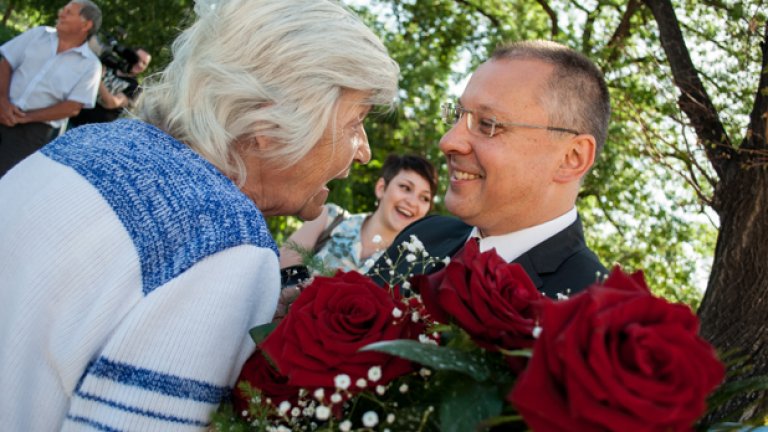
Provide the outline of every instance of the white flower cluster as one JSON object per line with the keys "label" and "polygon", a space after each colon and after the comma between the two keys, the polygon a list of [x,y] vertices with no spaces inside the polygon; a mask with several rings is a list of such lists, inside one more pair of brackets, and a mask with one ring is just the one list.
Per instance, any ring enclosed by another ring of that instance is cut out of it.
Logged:
{"label": "white flower cluster", "polygon": [[431,257],[424,245],[415,235],[411,235],[408,239],[404,241],[397,246],[397,250],[399,255],[395,258],[385,255],[383,259],[386,266],[372,267],[370,271],[379,277],[391,287],[398,285],[405,290],[410,290],[411,287],[408,279],[413,276],[415,270],[427,269],[446,264],[451,260],[447,257],[443,258]]}

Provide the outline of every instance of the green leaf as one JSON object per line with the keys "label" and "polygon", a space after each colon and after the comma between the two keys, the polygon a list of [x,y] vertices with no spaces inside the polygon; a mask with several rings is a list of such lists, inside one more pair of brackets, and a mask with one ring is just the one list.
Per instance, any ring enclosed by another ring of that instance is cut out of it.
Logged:
{"label": "green leaf", "polygon": [[383,352],[413,361],[437,370],[446,370],[459,372],[468,375],[477,381],[483,381],[489,378],[490,372],[483,356],[446,347],[441,347],[412,340],[393,340],[379,342],[368,345],[359,350],[364,351],[374,351]]}
{"label": "green leaf", "polygon": [[758,391],[764,391],[768,390],[768,376],[761,375],[727,383],[720,386],[709,398],[707,403],[711,410],[718,407],[733,398],[739,395],[744,395]]}
{"label": "green leaf", "polygon": [[440,431],[454,432],[474,431],[483,420],[500,414],[503,407],[503,402],[499,396],[498,389],[494,383],[486,383],[464,380],[457,380],[456,385],[451,388],[445,395],[439,409]]}
{"label": "green leaf", "polygon": [[272,323],[265,324],[252,328],[249,332],[251,337],[257,345],[263,341],[276,327],[278,323],[274,322]]}

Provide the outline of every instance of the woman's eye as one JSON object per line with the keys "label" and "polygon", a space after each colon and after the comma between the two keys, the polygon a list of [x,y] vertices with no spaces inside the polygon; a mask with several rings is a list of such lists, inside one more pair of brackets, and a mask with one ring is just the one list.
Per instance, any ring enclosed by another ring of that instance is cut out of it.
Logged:
{"label": "woman's eye", "polygon": [[403,190],[407,192],[411,191],[410,190],[410,187],[408,185],[402,184],[401,183],[400,188]]}

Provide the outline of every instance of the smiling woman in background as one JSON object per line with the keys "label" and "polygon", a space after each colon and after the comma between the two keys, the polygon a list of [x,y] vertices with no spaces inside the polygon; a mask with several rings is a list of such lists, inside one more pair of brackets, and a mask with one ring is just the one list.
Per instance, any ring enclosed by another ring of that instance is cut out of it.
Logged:
{"label": "smiling woman in background", "polygon": [[375,192],[378,204],[376,210],[372,213],[350,214],[335,204],[327,204],[319,217],[302,225],[288,240],[281,250],[280,265],[284,268],[300,264],[302,259],[296,248],[313,250],[316,258],[322,259],[324,267],[331,269],[339,268],[346,271],[355,270],[365,274],[402,229],[425,216],[431,207],[432,200],[437,190],[437,174],[432,164],[423,157],[412,155],[390,155],[383,164],[381,176],[376,183]]}
{"label": "smiling woman in background", "polygon": [[376,36],[352,14],[331,0],[229,0],[198,7],[201,17],[175,41],[171,65],[143,93],[136,119],[76,127],[13,168],[0,181],[0,418],[5,429],[19,431],[94,429],[103,430],[204,430],[221,399],[227,396],[245,359],[255,349],[247,330],[272,319],[279,296],[279,268],[277,250],[263,216],[294,215],[311,220],[322,214],[329,180],[346,177],[353,162],[367,163],[371,155],[362,122],[373,105],[391,104],[397,92],[398,68]]}

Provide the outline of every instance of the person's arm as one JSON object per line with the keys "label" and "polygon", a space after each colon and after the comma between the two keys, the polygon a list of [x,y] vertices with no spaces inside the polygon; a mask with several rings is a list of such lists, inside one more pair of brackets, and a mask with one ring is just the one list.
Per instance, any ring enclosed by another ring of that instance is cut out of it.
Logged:
{"label": "person's arm", "polygon": [[9,101],[9,93],[10,83],[13,72],[10,64],[4,57],[0,62],[0,124],[11,127],[17,123],[17,118],[21,113],[21,111]]}
{"label": "person's arm", "polygon": [[294,265],[302,264],[302,256],[295,250],[295,246],[305,249],[313,249],[320,235],[328,224],[328,206],[326,205],[319,216],[315,219],[304,223],[301,227],[290,236],[280,249],[280,268],[285,268]]}
{"label": "person's arm", "polygon": [[107,88],[102,81],[99,85],[98,93],[101,104],[104,108],[110,109],[114,109],[121,108],[127,106],[130,100],[124,93],[120,92],[116,94],[112,94]]}
{"label": "person's arm", "polygon": [[75,388],[62,430],[78,430],[87,426],[99,425],[101,430],[169,430],[206,431],[210,416],[234,385],[241,367],[255,347],[248,333],[249,328],[269,322],[273,316],[279,293],[279,274],[276,254],[271,249],[242,245],[206,257],[180,275],[149,293],[123,318]]}
{"label": "person's arm", "polygon": [[17,123],[22,123],[43,122],[72,117],[77,115],[83,107],[82,103],[74,101],[63,101],[48,107],[27,111],[17,118]]}

